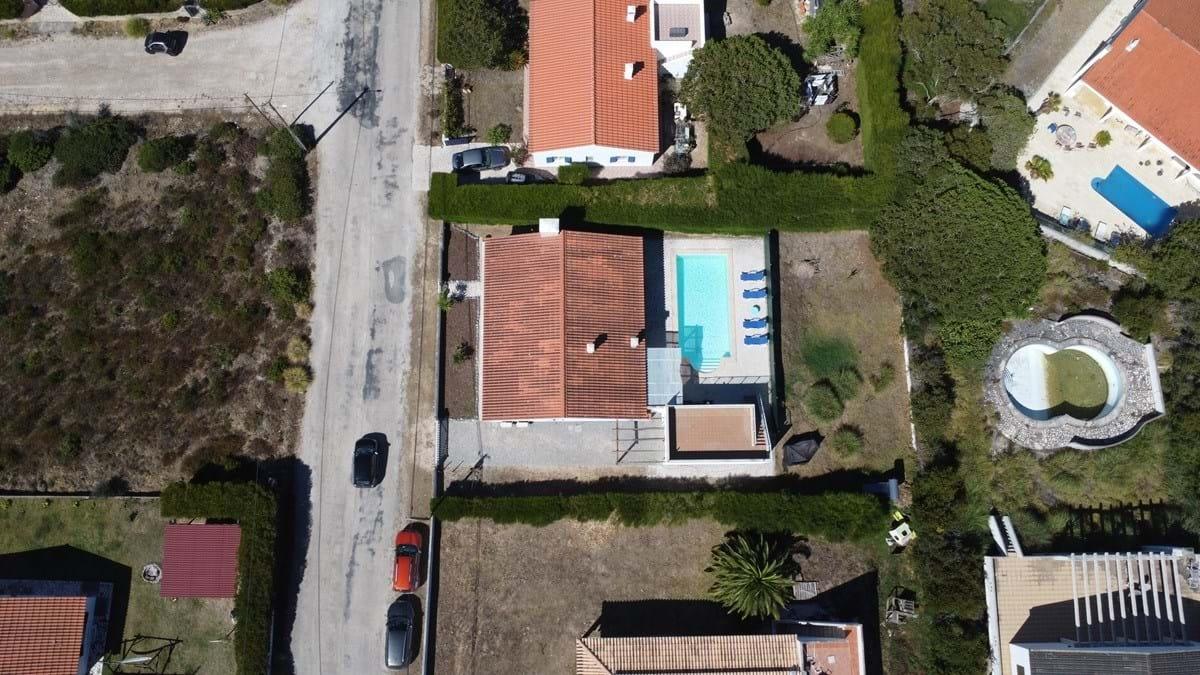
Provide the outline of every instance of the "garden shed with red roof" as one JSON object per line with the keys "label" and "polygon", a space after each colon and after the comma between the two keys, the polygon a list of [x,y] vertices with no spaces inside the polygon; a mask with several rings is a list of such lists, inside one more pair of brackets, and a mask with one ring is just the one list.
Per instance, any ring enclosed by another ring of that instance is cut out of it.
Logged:
{"label": "garden shed with red roof", "polygon": [[162,576],[160,595],[165,597],[232,598],[235,594],[237,585],[238,553],[241,537],[240,527],[235,524],[168,524],[164,533]]}

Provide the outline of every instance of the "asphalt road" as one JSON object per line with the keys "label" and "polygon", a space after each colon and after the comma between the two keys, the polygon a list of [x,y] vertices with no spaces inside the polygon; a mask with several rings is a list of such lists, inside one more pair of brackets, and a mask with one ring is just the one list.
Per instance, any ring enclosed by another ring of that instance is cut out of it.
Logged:
{"label": "asphalt road", "polygon": [[[300,118],[319,134],[312,364],[315,378],[307,400],[299,457],[312,471],[311,533],[290,647],[298,673],[383,673],[383,630],[386,607],[396,596],[391,590],[392,538],[408,521],[410,506],[426,494],[427,461],[415,442],[417,420],[409,411],[414,333],[420,330],[419,275],[426,244],[421,194],[413,189],[413,144],[420,98],[421,5],[418,0],[300,0],[284,14],[239,28],[195,31],[180,57],[147,56],[136,39],[86,39],[71,35],[0,45],[0,111],[94,110],[102,101],[118,112],[244,107],[243,91],[261,101],[270,99],[288,119],[301,112],[309,98],[334,83]],[[387,474],[379,488],[362,490],[351,487],[350,460],[354,440],[366,433],[384,434],[389,446]]]}

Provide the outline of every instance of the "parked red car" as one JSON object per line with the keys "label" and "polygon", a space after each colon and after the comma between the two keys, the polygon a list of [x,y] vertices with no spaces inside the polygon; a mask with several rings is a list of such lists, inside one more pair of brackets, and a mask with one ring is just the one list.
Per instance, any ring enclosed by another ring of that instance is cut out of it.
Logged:
{"label": "parked red car", "polygon": [[397,533],[395,541],[395,561],[393,579],[393,590],[401,592],[411,592],[419,585],[422,550],[422,537],[418,532],[406,529]]}

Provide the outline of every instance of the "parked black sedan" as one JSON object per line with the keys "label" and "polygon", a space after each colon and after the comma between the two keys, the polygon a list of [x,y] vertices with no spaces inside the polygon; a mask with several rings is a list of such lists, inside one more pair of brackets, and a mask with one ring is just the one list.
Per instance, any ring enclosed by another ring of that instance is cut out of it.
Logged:
{"label": "parked black sedan", "polygon": [[404,595],[395,600],[388,608],[387,612],[385,642],[385,667],[392,670],[398,670],[411,663],[415,655],[415,641],[417,616],[415,595]]}
{"label": "parked black sedan", "polygon": [[502,146],[489,146],[487,147],[472,149],[453,154],[451,162],[453,171],[476,171],[500,169],[509,164],[509,148]]}
{"label": "parked black sedan", "polygon": [[144,42],[145,51],[149,54],[165,54],[176,57],[182,51],[187,39],[187,33],[183,31],[168,31],[166,32],[153,32],[147,35]]}
{"label": "parked black sedan", "polygon": [[378,440],[369,436],[364,436],[356,442],[353,455],[353,483],[356,488],[369,488],[378,485],[382,479],[383,469],[383,451]]}

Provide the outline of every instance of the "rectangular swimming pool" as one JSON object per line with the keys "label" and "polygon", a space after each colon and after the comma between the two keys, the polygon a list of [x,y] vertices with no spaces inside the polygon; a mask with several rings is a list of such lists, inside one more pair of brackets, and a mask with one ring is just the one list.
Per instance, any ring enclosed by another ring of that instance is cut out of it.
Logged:
{"label": "rectangular swimming pool", "polygon": [[1091,182],[1093,189],[1115,206],[1152,237],[1161,237],[1167,233],[1177,211],[1118,164],[1106,178],[1094,178]]}
{"label": "rectangular swimming pool", "polygon": [[730,356],[731,345],[730,306],[728,267],[728,256],[724,254],[688,254],[676,256],[676,294],[678,306],[679,343],[683,355],[696,370],[703,372],[715,369],[724,357]]}

